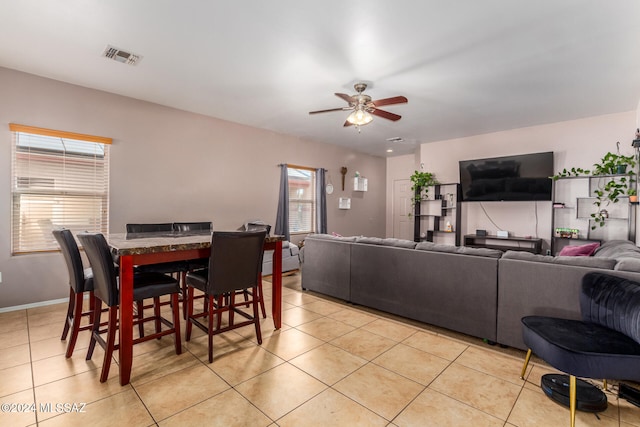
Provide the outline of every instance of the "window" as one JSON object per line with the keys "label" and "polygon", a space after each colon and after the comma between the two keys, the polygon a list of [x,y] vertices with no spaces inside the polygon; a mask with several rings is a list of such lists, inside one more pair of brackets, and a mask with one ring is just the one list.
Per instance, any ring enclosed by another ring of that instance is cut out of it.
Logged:
{"label": "window", "polygon": [[316,227],[315,220],[316,216],[315,213],[316,207],[315,184],[316,174],[315,169],[300,167],[301,166],[293,167],[288,167],[289,214],[289,229],[290,233],[310,233],[315,231]]}
{"label": "window", "polygon": [[109,170],[109,145],[112,140],[108,138],[9,124],[13,139],[12,150],[12,254],[57,250],[58,246],[51,233],[53,229],[63,227],[71,229],[74,233],[82,231],[108,232]]}

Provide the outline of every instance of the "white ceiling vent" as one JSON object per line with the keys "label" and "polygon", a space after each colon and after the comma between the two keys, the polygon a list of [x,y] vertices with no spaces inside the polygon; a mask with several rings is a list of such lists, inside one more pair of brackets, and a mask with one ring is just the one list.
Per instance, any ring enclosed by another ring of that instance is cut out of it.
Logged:
{"label": "white ceiling vent", "polygon": [[108,44],[104,51],[102,56],[115,60],[115,61],[131,65],[136,65],[142,58],[142,56],[130,53],[114,47],[109,45]]}
{"label": "white ceiling vent", "polygon": [[401,137],[390,137],[392,138],[387,138],[386,141],[391,142],[404,142],[404,139]]}

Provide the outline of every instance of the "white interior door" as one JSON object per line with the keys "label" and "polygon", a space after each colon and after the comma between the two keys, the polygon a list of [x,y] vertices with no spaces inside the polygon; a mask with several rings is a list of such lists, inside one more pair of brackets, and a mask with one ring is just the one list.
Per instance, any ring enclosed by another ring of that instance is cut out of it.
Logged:
{"label": "white interior door", "polygon": [[413,240],[414,222],[414,217],[409,215],[413,212],[412,211],[411,203],[413,195],[413,191],[411,189],[411,181],[408,179],[402,179],[400,180],[394,180],[393,195],[393,237],[396,238],[409,240]]}

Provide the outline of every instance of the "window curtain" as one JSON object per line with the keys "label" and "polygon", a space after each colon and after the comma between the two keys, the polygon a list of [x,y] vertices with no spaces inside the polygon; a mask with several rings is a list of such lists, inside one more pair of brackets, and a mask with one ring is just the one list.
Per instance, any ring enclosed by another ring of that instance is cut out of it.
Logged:
{"label": "window curtain", "polygon": [[275,235],[284,235],[286,241],[290,241],[289,220],[289,205],[288,182],[288,168],[286,164],[280,164],[281,172],[279,195],[275,228]]}
{"label": "window curtain", "polygon": [[326,234],[327,232],[327,207],[325,187],[326,187],[326,170],[322,168],[316,169],[316,217],[317,233]]}

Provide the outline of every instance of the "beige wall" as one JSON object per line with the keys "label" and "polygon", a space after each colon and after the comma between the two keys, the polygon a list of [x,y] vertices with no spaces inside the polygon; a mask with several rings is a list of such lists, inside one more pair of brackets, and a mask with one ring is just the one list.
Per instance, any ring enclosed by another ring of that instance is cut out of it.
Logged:
{"label": "beige wall", "polygon": [[[328,231],[349,235],[385,236],[386,159],[361,154],[332,145],[321,144],[128,98],[0,68],[0,211],[0,269],[3,281],[0,285],[0,308],[64,298],[68,293],[67,276],[62,257],[58,253],[33,255],[10,256],[10,159],[11,141],[8,122],[108,137],[113,137],[110,184],[110,232],[122,232],[127,222],[201,221],[212,220],[216,229],[235,229],[248,219],[260,218],[275,225],[279,179],[278,164],[283,163],[326,168],[335,188],[334,194],[328,196]],[[368,193],[356,193],[347,187],[342,192],[340,169],[345,165],[351,178],[356,170],[368,179]],[[338,210],[338,197],[352,197],[351,210]],[[304,236],[296,236],[291,239],[297,241]]]}
{"label": "beige wall", "polygon": [[[459,171],[458,162],[462,160],[549,151],[554,151],[555,170],[559,171],[566,167],[578,167],[589,168],[609,151],[616,152],[616,142],[620,141],[620,152],[629,155],[633,153],[631,145],[636,127],[636,111],[622,113],[607,115],[550,124],[451,140],[422,144],[420,148],[420,162],[424,163],[426,171],[434,172],[441,182],[459,182]],[[547,249],[551,234],[551,202],[486,202],[480,203],[471,202],[463,204],[462,234],[473,233],[479,228],[494,234],[498,228],[490,220],[502,229],[519,236],[531,235],[545,239]]]}

